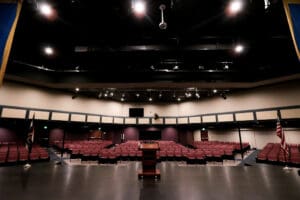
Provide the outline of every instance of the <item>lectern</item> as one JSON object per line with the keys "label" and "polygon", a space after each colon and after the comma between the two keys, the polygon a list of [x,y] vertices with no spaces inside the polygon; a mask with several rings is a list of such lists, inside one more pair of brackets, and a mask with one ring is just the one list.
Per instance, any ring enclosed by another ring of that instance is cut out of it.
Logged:
{"label": "lectern", "polygon": [[156,142],[152,142],[150,143],[142,143],[139,145],[139,149],[142,151],[142,169],[138,174],[138,178],[153,178],[160,179],[160,172],[157,168],[156,170],[156,151],[159,150],[159,144]]}

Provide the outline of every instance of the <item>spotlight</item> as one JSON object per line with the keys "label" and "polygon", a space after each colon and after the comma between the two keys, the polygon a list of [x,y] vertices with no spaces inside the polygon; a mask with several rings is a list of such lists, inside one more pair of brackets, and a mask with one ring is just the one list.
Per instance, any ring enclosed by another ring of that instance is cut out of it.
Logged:
{"label": "spotlight", "polygon": [[225,64],[224,67],[224,69],[228,70],[229,69],[229,65],[227,64]]}
{"label": "spotlight", "polygon": [[200,94],[197,92],[196,91],[195,96],[199,99],[200,98]]}
{"label": "spotlight", "polygon": [[178,70],[179,68],[178,64],[177,66],[176,64],[173,68],[173,70]]}
{"label": "spotlight", "polygon": [[139,98],[140,96],[140,94],[138,93],[136,93],[136,97]]}
{"label": "spotlight", "polygon": [[237,46],[236,44],[234,51],[237,53],[242,53],[244,50],[244,46],[240,44],[238,44]]}
{"label": "spotlight", "polygon": [[45,125],[44,128],[45,130],[49,128]]}
{"label": "spotlight", "polygon": [[106,93],[105,92],[104,97],[108,97],[108,93]]}
{"label": "spotlight", "polygon": [[124,97],[120,97],[122,98],[120,99],[122,102],[126,100],[125,99]]}
{"label": "spotlight", "polygon": [[113,97],[114,95],[114,93],[112,92],[110,92],[110,96]]}
{"label": "spotlight", "polygon": [[214,89],[213,92],[215,94],[218,92],[217,89]]}
{"label": "spotlight", "polygon": [[132,8],[136,15],[141,16],[145,14],[146,10],[146,6],[145,2],[141,0],[136,0],[138,1],[134,1],[133,6]]}
{"label": "spotlight", "polygon": [[47,17],[50,17],[53,13],[53,9],[50,5],[46,3],[43,3],[38,6],[40,7],[38,7],[41,14]]}
{"label": "spotlight", "polygon": [[181,101],[181,98],[179,97],[178,96],[177,101]]}
{"label": "spotlight", "polygon": [[240,12],[241,12],[244,6],[244,2],[243,4],[242,0],[232,0],[230,3],[228,8],[230,16],[231,15],[235,15]]}
{"label": "spotlight", "polygon": [[47,46],[47,47],[44,48],[44,53],[47,55],[53,55],[54,51],[52,47]]}
{"label": "spotlight", "polygon": [[162,98],[162,93],[159,93],[159,98]]}
{"label": "spotlight", "polygon": [[148,99],[150,102],[153,101],[152,97],[148,97],[150,98]]}
{"label": "spotlight", "polygon": [[102,97],[102,93],[101,91],[98,95],[98,98],[101,98]]}
{"label": "spotlight", "polygon": [[81,91],[80,90],[80,88],[76,87],[75,90],[77,92]]}

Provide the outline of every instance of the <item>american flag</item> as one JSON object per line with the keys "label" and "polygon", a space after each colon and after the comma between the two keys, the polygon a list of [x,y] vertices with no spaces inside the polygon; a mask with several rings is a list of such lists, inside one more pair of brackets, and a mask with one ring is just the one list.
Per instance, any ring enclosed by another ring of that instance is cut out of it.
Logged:
{"label": "american flag", "polygon": [[281,143],[281,148],[283,149],[287,156],[289,153],[289,149],[285,139],[285,134],[282,127],[279,118],[277,121],[277,125],[276,132],[277,136],[281,139],[280,145]]}
{"label": "american flag", "polygon": [[32,147],[32,145],[34,141],[34,134],[35,130],[34,125],[35,114],[33,114],[33,117],[30,123],[29,131],[27,135],[26,142],[26,147],[29,153],[31,153]]}

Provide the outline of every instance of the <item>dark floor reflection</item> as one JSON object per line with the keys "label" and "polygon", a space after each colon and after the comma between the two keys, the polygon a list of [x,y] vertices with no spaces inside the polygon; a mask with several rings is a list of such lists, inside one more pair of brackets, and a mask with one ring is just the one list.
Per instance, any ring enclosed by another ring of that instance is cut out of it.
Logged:
{"label": "dark floor reflection", "polygon": [[188,166],[180,165],[175,162],[164,162],[157,165],[161,172],[161,179],[157,180],[145,179],[139,180],[137,174],[141,166],[139,162],[126,162],[118,165],[94,166],[67,166],[69,165],[58,166],[51,162],[49,163],[33,164],[29,170],[24,170],[23,166],[5,167],[0,167],[0,199],[7,200],[54,200],[80,200],[84,199],[91,200],[122,200],[126,199],[135,200],[153,200],[157,199],[170,200],[196,200],[203,199],[208,200],[212,199],[249,200],[283,199],[293,200],[300,199],[300,179],[297,169],[293,169],[287,172],[280,167],[263,165],[243,167],[228,167]]}

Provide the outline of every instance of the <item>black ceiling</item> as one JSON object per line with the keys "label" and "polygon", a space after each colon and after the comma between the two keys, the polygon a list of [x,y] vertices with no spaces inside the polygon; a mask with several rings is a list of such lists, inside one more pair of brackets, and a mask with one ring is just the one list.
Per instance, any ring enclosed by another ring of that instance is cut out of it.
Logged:
{"label": "black ceiling", "polygon": [[[270,6],[265,10],[265,0],[245,0],[244,10],[236,16],[228,16],[227,11],[229,0],[211,0],[207,1],[193,0],[144,0],[147,4],[147,13],[145,17],[136,17],[131,8],[132,0],[110,0],[106,1],[84,0],[70,0],[48,1],[57,12],[57,17],[50,20],[45,18],[38,12],[37,7],[42,1],[28,0],[24,2],[13,45],[6,77],[8,79],[60,89],[72,89],[77,86],[81,88],[81,92],[95,96],[111,87],[121,88],[120,94],[126,92],[130,84],[132,88],[139,88],[131,92],[135,94],[142,90],[162,87],[161,91],[169,91],[170,87],[174,87],[170,93],[174,93],[174,88],[186,93],[186,86],[199,88],[203,84],[201,91],[208,87],[210,92],[205,95],[211,94],[211,88],[222,86],[223,91],[227,91],[237,87],[227,83],[254,83],[265,80],[299,73],[300,67],[293,45],[281,0],[270,0]],[[165,30],[161,30],[158,25],[161,19],[159,7],[162,3],[166,5],[165,19],[169,27]],[[55,50],[55,54],[51,56],[45,55],[42,50],[45,45],[51,45]],[[245,51],[240,54],[235,53],[233,49],[238,44],[245,45]],[[209,85],[209,83],[219,83],[216,85]],[[132,101],[140,101],[137,97]]]}

